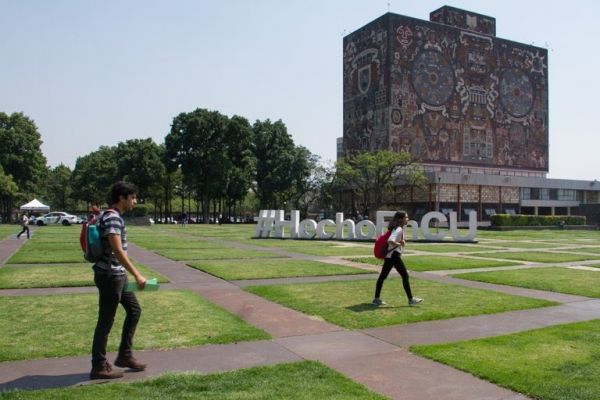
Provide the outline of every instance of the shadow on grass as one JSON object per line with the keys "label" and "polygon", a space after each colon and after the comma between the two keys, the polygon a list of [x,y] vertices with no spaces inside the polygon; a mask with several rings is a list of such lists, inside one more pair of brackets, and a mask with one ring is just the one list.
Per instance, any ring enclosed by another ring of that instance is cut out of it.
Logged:
{"label": "shadow on grass", "polygon": [[399,306],[393,306],[387,305],[381,306],[377,306],[371,303],[361,303],[359,304],[354,305],[347,307],[345,307],[346,309],[357,313],[364,312],[374,311],[381,308],[385,309],[400,308]]}

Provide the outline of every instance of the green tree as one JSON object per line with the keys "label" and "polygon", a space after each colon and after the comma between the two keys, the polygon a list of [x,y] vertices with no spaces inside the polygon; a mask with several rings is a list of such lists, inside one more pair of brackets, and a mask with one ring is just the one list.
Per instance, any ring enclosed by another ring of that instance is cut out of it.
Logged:
{"label": "green tree", "polygon": [[115,147],[101,146],[99,149],[84,156],[78,158],[73,173],[73,191],[72,198],[91,204],[97,204],[101,205],[106,203],[108,193],[112,184],[117,180],[117,164],[115,154]]}
{"label": "green tree", "polygon": [[148,195],[152,186],[161,181],[164,177],[166,170],[163,160],[163,154],[164,148],[154,142],[150,137],[146,139],[134,139],[119,143],[114,150],[114,154],[116,161],[116,176],[117,180],[125,180],[133,183],[137,186],[139,200],[143,203]]}
{"label": "green tree", "polygon": [[52,208],[55,209],[64,210],[71,209],[72,201],[70,201],[72,193],[72,184],[71,180],[72,176],[72,172],[70,168],[62,164],[62,163],[53,169],[51,169],[48,175],[47,185],[47,197]]}
{"label": "green tree", "polygon": [[292,167],[294,163],[298,158],[297,150],[291,137],[288,133],[285,124],[280,120],[273,123],[268,119],[263,122],[257,120],[253,126],[254,136],[254,152],[256,160],[255,192],[261,208],[274,209],[281,207],[294,183]]}
{"label": "green tree", "polygon": [[189,113],[182,113],[174,118],[170,132],[165,138],[167,157],[173,163],[181,167],[184,183],[191,185],[195,190],[197,199],[202,205],[202,214],[205,222],[208,222],[211,201],[215,205],[216,200],[222,198],[225,193],[228,173],[231,163],[228,157],[225,142],[225,133],[228,122],[227,118],[218,112],[201,109],[197,109]]}
{"label": "green tree", "polygon": [[422,186],[427,180],[419,164],[413,162],[408,152],[394,152],[386,150],[381,150],[374,153],[366,152],[354,154],[339,160],[336,167],[339,181],[348,190],[361,201],[362,205],[372,214],[384,204],[384,200],[393,192],[395,186],[401,184],[405,187],[416,186]]}
{"label": "green tree", "polygon": [[227,154],[230,164],[227,176],[226,201],[228,208],[228,215],[232,217],[232,207],[235,214],[235,205],[241,205],[252,185],[254,173],[253,134],[252,127],[244,117],[234,116],[227,123],[225,135],[225,139]]}
{"label": "green tree", "polygon": [[0,112],[0,156],[0,166],[3,167],[5,174],[11,175],[13,180],[17,185],[20,191],[27,195],[37,193],[41,190],[38,185],[42,183],[47,171],[46,166],[46,160],[41,150],[42,139],[35,122],[22,113],[14,113],[10,115]]}
{"label": "green tree", "polygon": [[4,222],[11,221],[12,213],[14,206],[15,199],[18,193],[18,188],[16,184],[13,180],[11,175],[5,174],[3,169],[0,164],[0,213],[1,221]]}

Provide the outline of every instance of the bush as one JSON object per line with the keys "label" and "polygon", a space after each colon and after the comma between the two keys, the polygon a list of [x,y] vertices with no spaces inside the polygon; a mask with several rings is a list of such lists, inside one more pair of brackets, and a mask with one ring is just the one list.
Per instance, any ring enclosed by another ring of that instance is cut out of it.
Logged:
{"label": "bush", "polygon": [[576,216],[556,215],[552,216],[548,215],[523,215],[501,214],[496,214],[491,217],[491,222],[493,226],[554,226],[575,225],[586,225],[586,216]]}
{"label": "bush", "polygon": [[129,214],[132,217],[144,217],[148,215],[148,207],[144,204],[139,204],[135,206],[134,207]]}

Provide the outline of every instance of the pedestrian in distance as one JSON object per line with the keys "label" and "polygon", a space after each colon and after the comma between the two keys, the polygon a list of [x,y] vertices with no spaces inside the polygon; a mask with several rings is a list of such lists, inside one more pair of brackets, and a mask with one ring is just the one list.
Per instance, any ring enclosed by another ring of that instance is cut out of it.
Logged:
{"label": "pedestrian in distance", "polygon": [[22,229],[20,233],[18,233],[16,237],[19,239],[22,234],[26,232],[27,236],[28,240],[30,237],[30,232],[28,224],[29,224],[29,219],[27,213],[24,212],[21,216],[20,219],[20,224]]}
{"label": "pedestrian in distance", "polygon": [[410,285],[408,272],[402,260],[401,255],[406,244],[404,226],[406,226],[409,219],[407,213],[403,211],[397,211],[387,227],[391,233],[388,240],[388,247],[384,263],[376,284],[375,296],[372,302],[373,306],[387,305],[380,297],[384,281],[388,276],[392,268],[395,268],[397,272],[401,275],[404,290],[408,299],[408,306],[415,306],[424,300],[418,297],[413,297]]}
{"label": "pedestrian in distance", "polygon": [[100,261],[96,262],[93,267],[95,284],[98,289],[99,296],[97,325],[95,329],[92,348],[92,369],[90,373],[90,379],[115,379],[123,376],[123,370],[114,368],[106,359],[106,350],[108,337],[112,327],[119,303],[125,308],[126,315],[122,332],[118,355],[114,363],[117,367],[128,368],[133,371],[143,371],[147,366],[135,359],[132,352],[134,334],[141,315],[141,308],[134,293],[125,291],[127,279],[126,270],[133,276],[140,290],[144,289],[146,280],[127,256],[127,237],[125,223],[121,215],[132,209],[137,202],[136,196],[137,188],[131,183],[121,181],[114,184],[111,189],[109,203],[111,207],[100,215],[99,230],[102,243],[103,253]]}

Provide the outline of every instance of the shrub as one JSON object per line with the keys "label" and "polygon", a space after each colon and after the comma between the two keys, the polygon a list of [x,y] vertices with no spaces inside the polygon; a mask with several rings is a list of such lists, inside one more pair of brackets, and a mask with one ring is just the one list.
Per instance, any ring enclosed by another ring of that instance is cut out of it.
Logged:
{"label": "shrub", "polygon": [[139,204],[135,206],[134,207],[129,214],[132,217],[143,217],[148,215],[148,207],[144,204]]}
{"label": "shrub", "polygon": [[501,214],[496,214],[491,217],[491,222],[493,226],[552,226],[575,225],[586,225],[586,216],[576,216],[556,215],[552,216],[546,215],[523,215]]}

